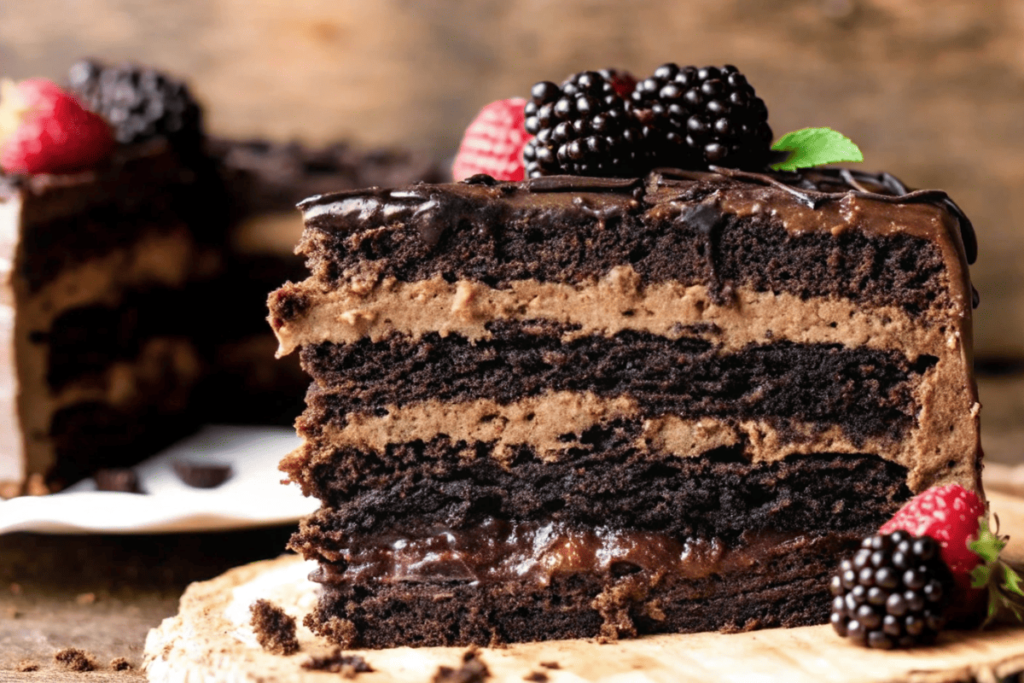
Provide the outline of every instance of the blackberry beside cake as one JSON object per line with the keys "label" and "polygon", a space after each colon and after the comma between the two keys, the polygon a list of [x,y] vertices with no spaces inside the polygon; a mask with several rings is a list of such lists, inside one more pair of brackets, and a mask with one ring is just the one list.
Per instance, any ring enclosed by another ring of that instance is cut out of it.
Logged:
{"label": "blackberry beside cake", "polygon": [[476,643],[815,624],[829,618],[827,579],[837,562],[915,493],[944,482],[980,491],[978,406],[971,366],[972,289],[966,268],[976,249],[971,224],[941,191],[910,192],[890,176],[834,171],[762,174],[721,169],[651,173],[632,179],[549,176],[508,183],[477,175],[464,183],[335,193],[304,201],[305,232],[300,247],[313,274],[272,294],[270,319],[285,354],[296,350],[313,381],[298,428],[305,444],[281,464],[291,479],[323,503],[294,536],[291,547],[320,563],[321,603],[306,622],[317,632],[346,644],[376,647]]}
{"label": "blackberry beside cake", "polygon": [[[302,271],[302,260],[291,251],[302,227],[293,203],[325,186],[346,187],[437,178],[434,164],[412,153],[361,152],[339,144],[317,150],[290,145],[206,139],[199,110],[184,85],[152,69],[81,62],[72,68],[70,80],[79,100],[44,80],[6,87],[0,110],[0,260],[0,498],[56,490],[100,468],[133,465],[204,421],[291,422],[300,408],[306,381],[297,368],[273,361],[275,339],[264,323],[266,292]],[[103,154],[82,159],[91,144],[87,126],[75,125],[75,116],[99,125],[108,145]],[[50,126],[72,130],[61,140],[47,139],[32,127],[48,116]],[[43,99],[41,107],[23,106],[17,87]],[[31,157],[31,149],[39,149],[50,158]],[[61,106],[48,107],[46,98],[55,98]]]}

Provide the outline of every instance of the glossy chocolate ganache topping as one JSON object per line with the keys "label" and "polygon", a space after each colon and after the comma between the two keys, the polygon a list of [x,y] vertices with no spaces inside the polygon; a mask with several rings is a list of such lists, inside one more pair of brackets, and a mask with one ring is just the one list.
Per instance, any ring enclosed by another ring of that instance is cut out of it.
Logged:
{"label": "glossy chocolate ganache topping", "polygon": [[[951,281],[961,280],[969,293],[967,266],[977,258],[977,242],[971,221],[945,192],[938,190],[911,190],[889,173],[871,173],[841,169],[808,169],[795,172],[750,172],[714,167],[708,170],[657,169],[642,177],[622,178],[552,175],[516,182],[498,181],[486,175],[473,176],[459,183],[414,185],[398,189],[372,188],[314,196],[300,203],[308,228],[336,235],[354,234],[371,226],[405,224],[417,234],[428,251],[436,251],[447,233],[467,226],[486,232],[501,224],[512,230],[526,228],[531,221],[551,220],[554,214],[607,221],[643,212],[664,214],[680,209],[682,220],[696,224],[711,248],[726,215],[741,216],[761,215],[781,223],[792,236],[824,231],[834,235],[850,229],[869,235],[909,235],[939,244]],[[718,280],[711,257],[712,280]],[[978,295],[973,292],[973,305],[977,307]]]}

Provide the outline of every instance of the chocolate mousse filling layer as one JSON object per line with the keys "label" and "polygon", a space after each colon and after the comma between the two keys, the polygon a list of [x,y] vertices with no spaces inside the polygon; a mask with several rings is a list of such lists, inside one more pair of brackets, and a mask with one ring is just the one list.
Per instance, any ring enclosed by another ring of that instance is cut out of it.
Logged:
{"label": "chocolate mousse filling layer", "polygon": [[347,345],[324,343],[302,348],[303,368],[317,380],[307,396],[308,408],[302,422],[312,430],[327,424],[343,427],[348,413],[386,414],[387,406],[430,400],[459,401],[488,398],[504,404],[547,391],[587,391],[601,397],[630,397],[647,416],[764,418],[779,417],[827,426],[837,425],[854,440],[876,437],[900,438],[912,428],[917,410],[913,391],[938,360],[926,354],[909,361],[901,352],[827,344],[798,344],[787,342],[748,346],[738,352],[722,354],[709,341],[684,337],[673,339],[625,329],[612,336],[590,335],[563,341],[563,335],[574,328],[540,321],[495,321],[487,325],[492,337],[473,342],[461,336],[429,334],[415,342],[398,333],[376,343],[366,339]]}

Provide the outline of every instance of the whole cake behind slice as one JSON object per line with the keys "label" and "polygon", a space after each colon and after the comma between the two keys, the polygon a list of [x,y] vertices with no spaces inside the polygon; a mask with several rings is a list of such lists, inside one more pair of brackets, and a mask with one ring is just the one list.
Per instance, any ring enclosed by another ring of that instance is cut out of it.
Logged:
{"label": "whole cake behind slice", "polygon": [[205,238],[194,209],[205,197],[193,174],[166,143],[158,141],[119,150],[111,161],[76,174],[0,177],[0,205],[4,272],[0,347],[7,353],[0,363],[0,435],[0,479],[16,494],[28,475],[36,473],[35,490],[68,483],[97,468],[122,466],[184,434],[195,425],[187,405],[203,373],[202,353],[194,338],[204,322],[191,317],[186,291],[219,267],[219,256]]}
{"label": "whole cake behind slice", "polygon": [[[255,141],[207,140],[200,111],[185,85],[155,70],[132,65],[110,67],[84,60],[70,69],[74,94],[46,81],[32,80],[0,88],[0,256],[0,498],[58,490],[98,469],[134,465],[203,422],[291,422],[299,411],[307,382],[296,366],[274,362],[275,338],[263,323],[266,292],[302,272],[302,260],[292,252],[302,226],[293,204],[322,189],[438,179],[434,162],[408,152],[360,151],[340,144],[317,149]],[[106,155],[73,159],[73,152],[89,151],[87,130],[64,117],[70,112],[98,125]],[[23,107],[26,93],[59,98],[63,108]],[[59,139],[44,135],[40,120],[68,133]]]}
{"label": "whole cake behind slice", "polygon": [[440,180],[439,165],[425,155],[403,150],[362,150],[340,143],[318,147],[264,141],[213,139],[208,147],[222,178],[229,210],[228,228],[221,248],[225,266],[204,295],[213,319],[218,321],[210,364],[212,369],[204,383],[199,401],[204,420],[218,422],[292,425],[302,406],[308,379],[301,371],[296,358],[274,363],[276,339],[265,323],[266,294],[286,281],[304,278],[303,259],[293,252],[304,227],[294,206],[306,197],[331,190]]}
{"label": "whole cake behind slice", "polygon": [[978,406],[971,367],[972,291],[966,266],[975,248],[971,224],[942,192],[909,192],[890,177],[829,171],[769,175],[721,171],[657,172],[633,180],[554,176],[507,184],[482,176],[457,184],[339,193],[312,198],[301,205],[307,226],[300,246],[313,275],[270,296],[271,321],[285,354],[296,349],[313,380],[298,428],[305,444],[281,464],[291,479],[324,503],[293,538],[292,547],[320,563],[321,602],[307,622],[315,631],[346,644],[372,646],[457,644],[814,624],[829,618],[827,579],[838,561],[915,493],[944,482],[979,491]]}

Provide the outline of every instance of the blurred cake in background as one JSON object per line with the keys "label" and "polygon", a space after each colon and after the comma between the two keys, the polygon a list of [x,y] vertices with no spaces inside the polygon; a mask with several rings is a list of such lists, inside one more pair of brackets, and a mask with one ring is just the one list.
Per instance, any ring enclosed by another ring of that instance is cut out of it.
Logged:
{"label": "blurred cake in background", "polygon": [[296,367],[274,361],[275,340],[264,323],[266,292],[301,273],[302,260],[291,253],[303,226],[293,204],[329,188],[439,180],[440,172],[430,160],[406,152],[360,152],[341,144],[313,151],[297,145],[206,139],[201,110],[184,84],[155,70],[128,65],[111,67],[85,60],[71,67],[69,89],[85,109],[51,83],[39,80],[6,85],[0,111],[0,278],[0,497],[56,490],[97,469],[134,464],[206,421],[290,422],[298,412],[305,387]]}
{"label": "blurred cake in background", "polygon": [[317,148],[255,140],[239,141],[211,140],[208,147],[222,177],[228,200],[229,225],[222,253],[224,267],[211,293],[222,332],[214,351],[213,373],[208,379],[203,397],[205,421],[291,424],[301,411],[308,380],[295,359],[273,361],[278,342],[266,324],[266,294],[288,280],[299,281],[306,277],[303,259],[293,252],[304,227],[294,205],[308,197],[325,193],[337,187],[357,188],[442,179],[440,167],[430,158],[406,151],[386,150],[361,151],[343,143]]}

